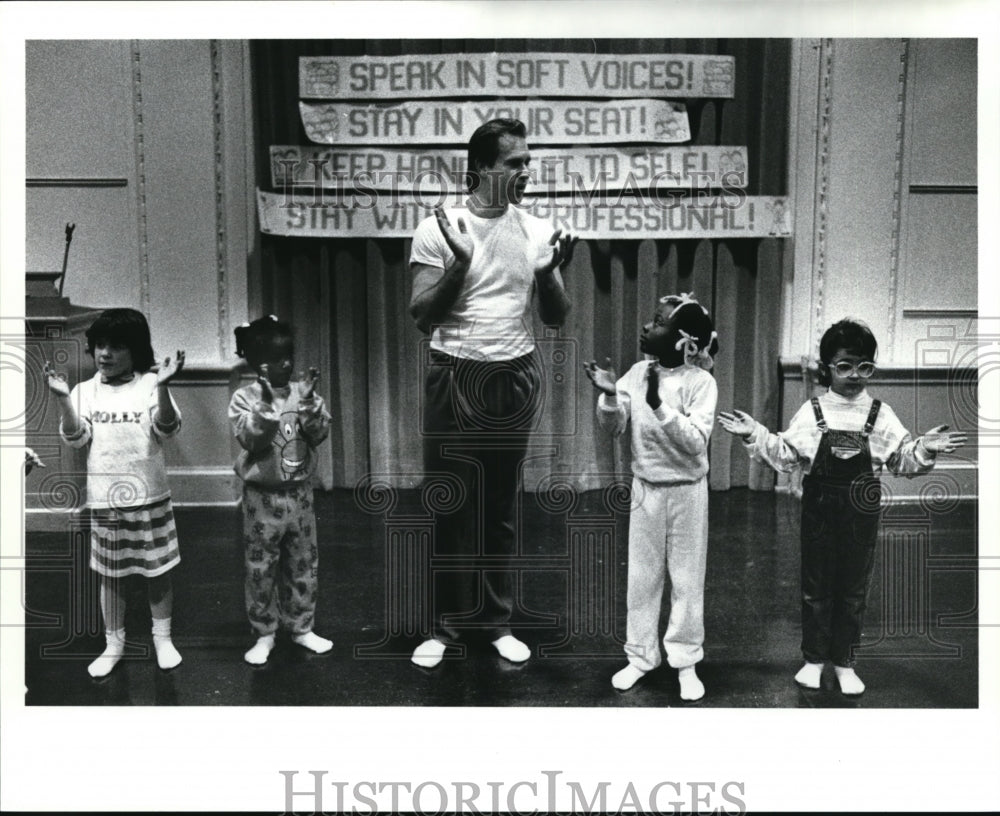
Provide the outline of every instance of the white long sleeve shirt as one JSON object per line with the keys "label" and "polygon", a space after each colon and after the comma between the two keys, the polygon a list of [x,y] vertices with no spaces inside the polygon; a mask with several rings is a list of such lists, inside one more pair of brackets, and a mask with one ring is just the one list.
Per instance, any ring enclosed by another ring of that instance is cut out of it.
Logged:
{"label": "white long sleeve shirt", "polygon": [[650,363],[644,360],[637,363],[616,382],[616,397],[610,397],[602,393],[598,398],[597,417],[601,427],[617,435],[631,427],[632,471],[639,478],[655,484],[692,483],[703,477],[708,471],[708,444],[713,427],[718,395],[716,380],[706,371],[690,364],[669,369],[655,363],[659,376],[659,395],[662,405],[654,412],[646,402],[647,379]]}
{"label": "white long sleeve shirt", "polygon": [[[766,463],[776,470],[786,472],[800,466],[804,473],[809,473],[820,442],[821,434],[810,402],[805,402],[793,417],[787,430],[782,433],[770,433],[764,425],[757,424],[746,446],[752,458]],[[896,475],[913,476],[930,471],[935,463],[935,455],[925,449],[919,438],[914,440],[889,406],[883,402],[869,441],[873,470],[876,474],[886,467]],[[865,390],[853,398],[844,397],[829,390],[818,398],[829,429],[859,432],[863,430],[873,399]]]}

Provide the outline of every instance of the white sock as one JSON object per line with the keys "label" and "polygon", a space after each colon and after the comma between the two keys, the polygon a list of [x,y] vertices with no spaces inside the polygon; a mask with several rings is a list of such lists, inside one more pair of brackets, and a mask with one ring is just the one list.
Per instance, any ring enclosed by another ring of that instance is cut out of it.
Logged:
{"label": "white sock", "polygon": [[503,658],[515,663],[519,663],[527,661],[531,656],[530,648],[512,635],[505,635],[493,641],[492,644]]}
{"label": "white sock", "polygon": [[433,668],[439,664],[443,658],[446,647],[442,642],[436,639],[428,639],[421,643],[414,651],[411,657],[411,661],[416,665],[426,668]]}
{"label": "white sock", "polygon": [[106,647],[102,654],[88,666],[88,672],[91,677],[98,678],[103,677],[109,674],[122,657],[124,650],[125,630],[124,628],[117,630],[110,630],[106,632]]}
{"label": "white sock", "polygon": [[244,658],[246,662],[252,665],[263,665],[268,659],[270,653],[273,649],[275,644],[275,636],[273,633],[259,637],[257,641],[253,647],[245,653]]}
{"label": "white sock", "polygon": [[312,630],[292,637],[293,642],[317,654],[322,654],[331,650],[333,645],[332,641],[316,635]]}
{"label": "white sock", "polygon": [[644,676],[647,672],[629,663],[612,677],[612,683],[613,687],[621,691],[629,690],[638,680]]}
{"label": "white sock", "polygon": [[698,677],[694,666],[690,666],[679,669],[680,696],[682,700],[689,701],[695,701],[701,699],[705,693],[704,685]]}
{"label": "white sock", "polygon": [[800,669],[795,676],[795,682],[806,688],[813,689],[819,689],[821,684],[821,677],[824,664],[818,663],[806,662]]}
{"label": "white sock", "polygon": [[168,670],[174,668],[181,663],[182,657],[171,642],[171,617],[160,619],[152,618],[152,628],[153,642],[156,653],[158,666],[163,670]]}
{"label": "white sock", "polygon": [[853,668],[835,666],[834,669],[842,693],[846,695],[861,695],[865,690],[865,685],[857,675]]}

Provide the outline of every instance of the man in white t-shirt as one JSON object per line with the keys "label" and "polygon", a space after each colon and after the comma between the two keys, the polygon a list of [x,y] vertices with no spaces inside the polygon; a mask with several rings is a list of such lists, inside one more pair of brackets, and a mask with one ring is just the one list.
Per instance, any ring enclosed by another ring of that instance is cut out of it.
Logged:
{"label": "man in white t-shirt", "polygon": [[448,558],[450,569],[431,574],[433,635],[417,647],[411,660],[426,669],[437,665],[463,630],[472,629],[486,636],[503,658],[521,663],[530,657],[530,649],[510,633],[514,581],[508,563],[516,548],[514,524],[519,470],[544,387],[529,311],[536,296],[540,317],[546,325],[562,325],[571,307],[558,268],[570,260],[574,240],[519,207],[529,179],[529,154],[523,122],[500,118],[482,124],[469,140],[467,175],[468,197],[463,207],[437,211],[418,226],[409,258],[414,282],[409,311],[420,329],[431,334],[431,358],[426,375],[423,411],[424,461],[428,479],[439,473],[457,480],[458,509],[439,514],[434,553]]}

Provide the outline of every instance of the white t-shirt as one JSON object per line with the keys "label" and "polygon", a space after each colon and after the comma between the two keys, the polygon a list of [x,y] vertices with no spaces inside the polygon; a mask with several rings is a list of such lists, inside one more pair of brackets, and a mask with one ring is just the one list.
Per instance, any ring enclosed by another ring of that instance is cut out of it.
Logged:
{"label": "white t-shirt", "polygon": [[78,413],[82,428],[76,437],[67,437],[60,423],[60,434],[71,447],[83,447],[89,444],[87,460],[87,502],[91,508],[134,508],[170,497],[161,439],[175,434],[179,430],[181,415],[171,397],[177,417],[175,425],[167,430],[157,428],[154,419],[158,411],[157,376],[153,372],[136,373],[132,380],[121,385],[109,385],[101,382],[100,374],[75,386],[69,396]]}
{"label": "white t-shirt", "polygon": [[[508,360],[530,353],[535,345],[529,312],[535,284],[534,268],[551,251],[548,242],[553,230],[550,224],[511,205],[501,217],[485,218],[473,214],[465,207],[448,209],[445,214],[457,232],[457,219],[462,218],[474,245],[473,259],[460,294],[448,314],[434,330],[430,346],[456,357],[492,360]],[[410,261],[446,269],[454,262],[454,256],[441,233],[435,217],[431,216],[420,223],[413,237]]]}

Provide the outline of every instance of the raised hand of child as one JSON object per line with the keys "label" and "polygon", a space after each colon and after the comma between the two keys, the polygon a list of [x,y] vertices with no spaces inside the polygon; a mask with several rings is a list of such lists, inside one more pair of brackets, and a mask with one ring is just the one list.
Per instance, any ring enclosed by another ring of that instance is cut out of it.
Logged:
{"label": "raised hand of child", "polygon": [[602,369],[598,367],[595,360],[592,360],[588,363],[583,363],[583,367],[586,374],[596,388],[609,396],[616,396],[616,388],[617,376],[613,367],[612,367],[610,358],[606,358],[607,369]]}
{"label": "raised hand of child", "polygon": [[659,395],[659,376],[655,361],[651,361],[647,370],[647,380],[646,401],[650,408],[655,411],[661,406],[662,402]]}
{"label": "raised hand of child", "polygon": [[165,385],[179,373],[183,369],[185,361],[185,352],[182,350],[177,350],[175,358],[166,357],[163,362],[159,367],[157,373],[157,386]]}
{"label": "raised hand of child", "polygon": [[718,418],[718,422],[722,428],[731,434],[740,436],[746,439],[752,434],[756,427],[757,423],[750,415],[744,412],[734,409],[732,413],[720,412]]}
{"label": "raised hand of child", "polygon": [[300,372],[299,379],[302,384],[302,388],[300,394],[300,399],[310,400],[313,398],[316,384],[320,376],[319,370],[313,366],[308,369],[308,376]]}
{"label": "raised hand of child", "polygon": [[51,362],[45,361],[43,369],[43,374],[46,380],[47,386],[52,393],[60,397],[68,397],[70,393],[69,387],[64,375],[57,373],[52,366]]}
{"label": "raised hand of child", "polygon": [[949,426],[944,424],[927,431],[921,438],[923,446],[929,451],[935,453],[952,453],[958,448],[964,446],[967,441],[967,433],[962,431],[946,432]]}
{"label": "raised hand of child", "polygon": [[267,364],[261,364],[259,368],[259,373],[257,381],[261,388],[261,393],[260,404],[257,409],[258,413],[265,419],[274,420],[278,419],[279,415],[272,405],[274,399],[273,388],[269,380],[269,368]]}

